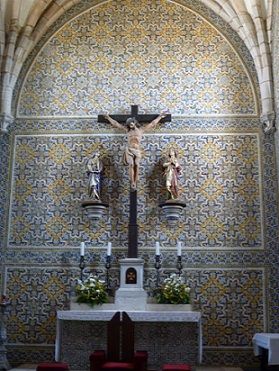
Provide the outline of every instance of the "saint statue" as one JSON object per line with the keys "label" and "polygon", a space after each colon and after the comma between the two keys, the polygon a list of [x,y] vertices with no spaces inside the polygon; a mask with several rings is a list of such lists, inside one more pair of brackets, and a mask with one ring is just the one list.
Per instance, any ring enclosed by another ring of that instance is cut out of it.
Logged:
{"label": "saint statue", "polygon": [[182,169],[179,163],[177,158],[177,154],[174,148],[170,148],[168,156],[167,162],[163,163],[164,173],[166,181],[166,187],[168,192],[169,198],[170,199],[177,199],[179,195],[178,184],[178,176],[182,173]]}
{"label": "saint statue", "polygon": [[141,149],[140,145],[142,137],[144,133],[155,128],[162,118],[166,117],[166,114],[162,113],[150,123],[142,127],[138,127],[138,121],[133,117],[127,119],[126,123],[126,127],[122,125],[108,115],[103,116],[112,124],[112,126],[123,131],[127,132],[127,146],[124,153],[124,164],[129,166],[129,176],[132,190],[136,190],[139,174],[139,166],[141,158]]}
{"label": "saint statue", "polygon": [[100,176],[103,169],[103,165],[100,159],[100,153],[96,152],[91,159],[88,160],[87,165],[88,185],[88,194],[90,198],[93,198],[97,200],[100,200]]}

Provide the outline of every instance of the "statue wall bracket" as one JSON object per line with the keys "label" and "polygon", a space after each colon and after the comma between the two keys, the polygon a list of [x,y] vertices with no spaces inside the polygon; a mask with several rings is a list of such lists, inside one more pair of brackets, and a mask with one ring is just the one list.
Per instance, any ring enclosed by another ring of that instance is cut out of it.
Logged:
{"label": "statue wall bracket", "polygon": [[81,203],[82,208],[85,210],[87,217],[95,222],[97,222],[107,214],[108,206],[109,205],[99,200],[86,200]]}
{"label": "statue wall bracket", "polygon": [[7,133],[10,125],[12,125],[14,121],[14,117],[5,113],[0,115],[0,122],[1,126],[0,129],[2,133]]}
{"label": "statue wall bracket", "polygon": [[170,199],[172,200],[168,200],[165,202],[160,204],[159,207],[162,209],[165,216],[170,226],[175,226],[178,221],[179,220],[183,210],[186,206],[186,203],[178,199]]}

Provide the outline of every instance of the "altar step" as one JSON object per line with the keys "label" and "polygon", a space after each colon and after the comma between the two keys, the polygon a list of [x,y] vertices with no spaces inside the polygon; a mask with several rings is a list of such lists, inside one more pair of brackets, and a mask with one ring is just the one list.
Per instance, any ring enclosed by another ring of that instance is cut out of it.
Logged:
{"label": "altar step", "polygon": [[23,364],[15,368],[10,369],[9,371],[36,371],[36,369],[37,365],[35,364]]}
{"label": "altar step", "polygon": [[[234,367],[223,367],[203,366],[199,366],[195,368],[194,367],[193,371],[243,371],[243,369],[242,368]],[[14,368],[13,368],[8,371],[36,371],[37,364],[24,364]],[[87,370],[69,370],[72,371],[89,371]],[[154,370],[148,370],[151,371],[156,371]]]}

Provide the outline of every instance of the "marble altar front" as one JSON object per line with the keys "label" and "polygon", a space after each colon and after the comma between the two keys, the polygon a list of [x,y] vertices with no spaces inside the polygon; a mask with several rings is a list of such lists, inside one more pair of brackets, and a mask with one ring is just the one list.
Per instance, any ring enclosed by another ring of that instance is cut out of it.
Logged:
{"label": "marble altar front", "polygon": [[[126,312],[135,323],[135,350],[147,350],[149,355],[148,365],[149,369],[160,370],[162,365],[169,362],[178,363],[186,362],[195,365],[202,363],[202,338],[201,313],[194,311],[131,311],[127,310]],[[71,369],[80,370],[89,370],[89,356],[93,350],[100,349],[106,349],[106,328],[107,322],[111,319],[116,310],[69,310],[69,311],[57,311],[57,331],[56,336],[55,359],[58,361],[62,360],[68,362]]]}

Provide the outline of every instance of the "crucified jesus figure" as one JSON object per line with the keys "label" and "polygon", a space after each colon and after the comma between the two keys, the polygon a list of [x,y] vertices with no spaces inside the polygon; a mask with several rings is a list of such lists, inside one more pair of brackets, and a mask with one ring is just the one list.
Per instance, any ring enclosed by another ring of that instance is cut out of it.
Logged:
{"label": "crucified jesus figure", "polygon": [[138,121],[133,117],[127,119],[126,123],[126,127],[122,125],[108,115],[103,116],[112,124],[113,128],[114,127],[121,130],[127,132],[127,140],[128,144],[125,150],[124,155],[124,164],[129,166],[129,176],[131,185],[131,189],[136,190],[139,173],[139,166],[141,158],[141,149],[140,145],[142,137],[144,133],[151,130],[155,128],[162,118],[166,117],[166,114],[162,113],[153,120],[153,121],[146,125],[142,127],[137,127]]}

